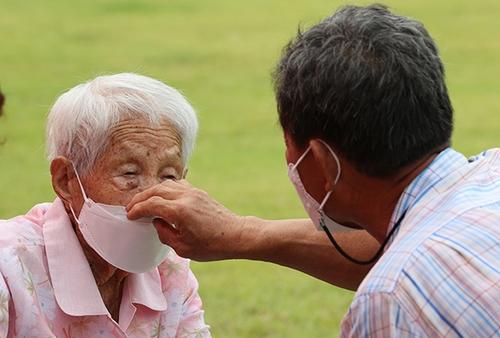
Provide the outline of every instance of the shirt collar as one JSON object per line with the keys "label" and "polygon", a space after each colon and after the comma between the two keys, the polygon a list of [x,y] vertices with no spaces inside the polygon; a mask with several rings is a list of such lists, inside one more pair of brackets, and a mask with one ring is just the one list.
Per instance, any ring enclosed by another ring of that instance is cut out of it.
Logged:
{"label": "shirt collar", "polygon": [[157,267],[153,270],[146,273],[130,274],[127,278],[126,283],[130,293],[130,303],[139,304],[143,305],[155,311],[164,311],[167,309],[167,305],[162,289],[161,278]]}
{"label": "shirt collar", "polygon": [[[450,148],[447,148],[439,153],[427,167],[407,186],[400,198],[393,213],[390,224],[387,230],[387,234],[391,231],[396,222],[402,217],[422,198],[438,184],[442,179],[468,164],[468,160],[462,154]],[[393,239],[396,235],[394,233]]]}
{"label": "shirt collar", "polygon": [[165,311],[167,308],[167,304],[162,292],[161,279],[157,268],[149,273],[130,274],[125,281],[124,288],[122,294],[122,302],[120,307],[119,324],[122,330],[126,331],[132,320],[135,314],[137,309],[134,304],[140,304],[145,306],[154,311]]}
{"label": "shirt collar", "polygon": [[[109,314],[104,304],[91,270],[75,233],[62,201],[57,197],[45,215],[43,230],[49,273],[52,283],[56,300],[61,309],[67,314],[74,316],[93,315],[105,315]],[[166,311],[167,305],[162,290],[159,272],[157,268],[149,272],[138,274],[130,274],[126,279],[125,283],[128,290],[127,297],[122,297],[122,302],[139,303],[155,311]]]}

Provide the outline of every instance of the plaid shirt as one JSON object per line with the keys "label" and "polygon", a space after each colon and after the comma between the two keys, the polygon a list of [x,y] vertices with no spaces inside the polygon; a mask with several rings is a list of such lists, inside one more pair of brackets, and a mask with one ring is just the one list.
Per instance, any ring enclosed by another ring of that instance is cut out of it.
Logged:
{"label": "plaid shirt", "polygon": [[402,214],[407,211],[400,227],[386,251],[361,284],[342,323],[341,337],[500,337],[500,149],[489,150],[469,160],[459,153],[451,149],[446,149],[408,186],[401,197],[393,215],[389,231]]}

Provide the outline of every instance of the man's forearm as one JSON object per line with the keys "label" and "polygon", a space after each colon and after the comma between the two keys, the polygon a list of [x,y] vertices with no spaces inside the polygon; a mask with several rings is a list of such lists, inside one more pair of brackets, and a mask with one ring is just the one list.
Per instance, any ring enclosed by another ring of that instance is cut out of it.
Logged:
{"label": "man's forearm", "polygon": [[[369,270],[371,266],[362,266],[352,263],[339,254],[329,241],[325,234],[317,230],[309,219],[265,220],[252,216],[242,217],[232,212],[210,197],[207,193],[193,187],[188,182],[167,180],[161,184],[136,195],[127,208],[130,219],[154,216],[156,229],[162,242],[172,247],[180,256],[200,261],[209,261],[229,259],[247,259],[271,262],[298,270],[337,286],[349,289],[356,289]],[[351,255],[359,259],[367,259],[375,253],[380,245],[367,232],[359,231],[335,233],[336,241]],[[170,225],[175,223],[175,228]]]}
{"label": "man's forearm", "polygon": [[[272,220],[265,220],[255,217],[247,217],[244,228],[238,241],[233,253],[234,258],[239,258],[266,261],[289,267],[303,272],[334,285],[347,289],[356,290],[360,283],[372,266],[363,266],[352,263],[339,254],[329,241],[324,233],[316,230],[310,220],[306,219]],[[333,234],[339,243],[350,255],[360,259],[365,259],[371,257],[379,247],[379,243],[364,230],[348,232],[341,232]]]}

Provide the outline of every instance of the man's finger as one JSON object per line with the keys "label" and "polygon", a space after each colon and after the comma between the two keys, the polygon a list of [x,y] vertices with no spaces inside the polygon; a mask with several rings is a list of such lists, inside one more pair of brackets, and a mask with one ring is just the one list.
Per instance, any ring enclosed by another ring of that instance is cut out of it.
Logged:
{"label": "man's finger", "polygon": [[194,187],[185,179],[180,179],[182,180],[177,180],[176,182],[186,187],[190,188]]}
{"label": "man's finger", "polygon": [[182,190],[179,188],[183,186],[174,180],[168,180],[160,184],[156,185],[137,194],[131,200],[126,207],[126,210],[129,211],[134,205],[138,203],[146,200],[154,196],[158,196],[163,198],[167,200],[174,199],[179,196]]}
{"label": "man's finger", "polygon": [[134,220],[143,217],[154,217],[161,218],[168,222],[168,223],[175,224],[177,219],[177,215],[173,206],[173,202],[162,198],[158,196],[153,196],[146,200],[135,204],[133,206],[127,213],[128,218]]}
{"label": "man's finger", "polygon": [[176,244],[178,241],[179,232],[170,224],[164,220],[162,219],[155,219],[154,218],[153,223],[158,233],[161,242],[170,246],[175,250],[176,248]]}

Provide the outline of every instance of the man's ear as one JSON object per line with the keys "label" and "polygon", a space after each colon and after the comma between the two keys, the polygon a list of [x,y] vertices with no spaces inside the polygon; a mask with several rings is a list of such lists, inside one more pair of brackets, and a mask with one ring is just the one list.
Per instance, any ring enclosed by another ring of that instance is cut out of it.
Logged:
{"label": "man's ear", "polygon": [[52,180],[52,185],[55,192],[60,199],[65,202],[71,202],[71,197],[72,197],[70,185],[70,181],[75,178],[75,173],[71,162],[66,158],[62,156],[59,156],[51,161],[50,169]]}
{"label": "man's ear", "polygon": [[340,168],[334,156],[323,142],[318,139],[311,139],[310,142],[311,151],[317,162],[320,166],[322,173],[325,178],[325,191],[332,191],[336,183],[337,176],[339,172]]}

